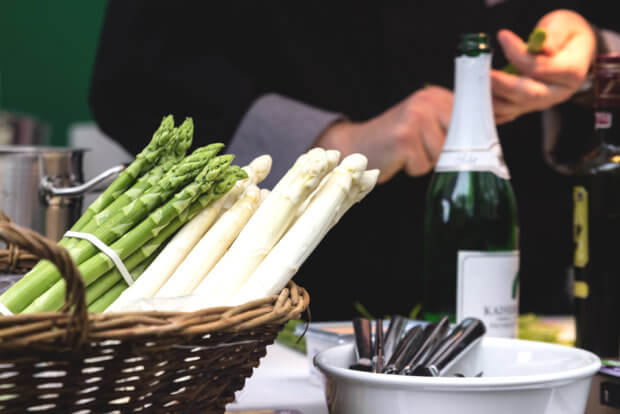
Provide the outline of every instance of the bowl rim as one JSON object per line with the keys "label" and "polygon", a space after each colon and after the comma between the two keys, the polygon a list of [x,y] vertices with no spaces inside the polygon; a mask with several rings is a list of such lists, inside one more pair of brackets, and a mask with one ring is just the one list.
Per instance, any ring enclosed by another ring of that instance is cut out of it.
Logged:
{"label": "bowl rim", "polygon": [[484,342],[493,345],[500,345],[509,341],[523,343],[540,348],[570,350],[579,355],[587,362],[584,366],[559,372],[521,376],[489,377],[421,377],[381,374],[364,372],[328,365],[325,360],[326,356],[347,347],[352,349],[355,344],[351,343],[335,346],[320,352],[313,358],[313,364],[326,376],[333,376],[339,381],[359,383],[375,387],[405,388],[413,390],[418,389],[441,391],[487,391],[512,390],[555,387],[593,376],[601,368],[601,362],[598,356],[586,350],[555,344],[527,340],[483,337]]}

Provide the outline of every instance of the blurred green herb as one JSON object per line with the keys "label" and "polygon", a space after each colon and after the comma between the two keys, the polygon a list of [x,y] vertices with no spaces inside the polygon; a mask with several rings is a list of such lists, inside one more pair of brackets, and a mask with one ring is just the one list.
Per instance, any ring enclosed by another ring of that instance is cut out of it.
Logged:
{"label": "blurred green herb", "polygon": [[286,346],[296,350],[303,353],[306,353],[306,341],[305,337],[298,337],[295,333],[296,327],[301,324],[305,324],[306,322],[302,320],[289,320],[285,325],[276,338],[276,341]]}
{"label": "blurred green herb", "polygon": [[[366,318],[370,320],[374,320],[376,319],[370,312],[367,308],[358,301],[356,301],[353,305],[355,309],[359,314],[362,317]],[[415,320],[419,315],[422,308],[422,304],[416,304],[411,310],[408,315],[409,320]],[[391,315],[384,315],[383,320],[390,320]]]}
{"label": "blurred green herb", "polygon": [[419,303],[411,310],[408,316],[409,319],[412,320],[416,320],[422,308],[422,304]]}
{"label": "blurred green herb", "polygon": [[367,309],[366,307],[362,305],[359,301],[355,301],[357,302],[354,302],[354,307],[356,310],[360,315],[361,316],[370,320],[374,320],[375,318]]}
{"label": "blurred green herb", "polygon": [[606,366],[612,367],[616,367],[620,368],[620,360],[616,361],[617,360],[602,360],[601,363]]}
{"label": "blurred green herb", "polygon": [[523,339],[569,345],[575,345],[570,341],[562,340],[561,335],[562,330],[561,327],[542,322],[535,314],[529,313],[518,316],[518,338]]}

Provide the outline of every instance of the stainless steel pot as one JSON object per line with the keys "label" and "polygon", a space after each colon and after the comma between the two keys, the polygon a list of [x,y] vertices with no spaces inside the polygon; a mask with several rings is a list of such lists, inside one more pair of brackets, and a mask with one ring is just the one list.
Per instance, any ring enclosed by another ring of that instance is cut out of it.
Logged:
{"label": "stainless steel pot", "polygon": [[117,166],[105,171],[86,183],[83,183],[82,161],[85,149],[18,146],[0,146],[0,209],[16,223],[39,232],[54,240],[59,240],[65,232],[79,217],[81,213],[83,195],[90,191],[95,191],[100,183],[116,176],[125,166]]}

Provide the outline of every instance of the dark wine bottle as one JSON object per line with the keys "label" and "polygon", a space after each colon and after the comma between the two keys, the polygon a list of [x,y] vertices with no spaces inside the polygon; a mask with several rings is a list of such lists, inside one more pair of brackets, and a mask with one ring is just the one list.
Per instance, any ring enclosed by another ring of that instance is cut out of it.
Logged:
{"label": "dark wine bottle", "polygon": [[508,170],[504,161],[493,116],[490,83],[491,51],[487,34],[462,34],[457,50],[455,78],[455,95],[451,121],[444,146],[433,175],[427,196],[425,216],[424,277],[424,318],[434,320],[446,315],[458,323],[467,317],[474,317],[484,321],[489,336],[516,337],[518,314],[518,275],[519,265],[517,208]]}
{"label": "dark wine bottle", "polygon": [[620,353],[620,269],[617,258],[620,251],[617,241],[620,231],[620,55],[599,55],[595,63],[595,114],[594,133],[597,143],[595,149],[581,160],[577,169],[576,185],[573,190],[574,211],[573,218],[573,234],[575,243],[574,258],[575,282],[574,291],[576,318],[576,345],[604,357],[617,357]]}

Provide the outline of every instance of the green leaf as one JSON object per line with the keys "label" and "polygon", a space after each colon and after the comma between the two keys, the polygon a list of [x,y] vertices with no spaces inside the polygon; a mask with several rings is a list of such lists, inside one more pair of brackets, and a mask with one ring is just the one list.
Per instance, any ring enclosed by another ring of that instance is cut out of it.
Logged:
{"label": "green leaf", "polygon": [[409,319],[412,320],[416,320],[418,317],[422,308],[422,304],[418,303],[410,312],[408,316]]}
{"label": "green leaf", "polygon": [[375,318],[359,301],[355,301],[353,305],[356,310],[361,316],[366,318],[370,320],[374,320]]}

